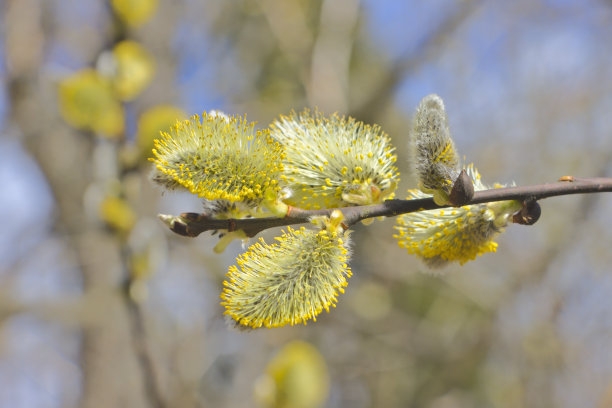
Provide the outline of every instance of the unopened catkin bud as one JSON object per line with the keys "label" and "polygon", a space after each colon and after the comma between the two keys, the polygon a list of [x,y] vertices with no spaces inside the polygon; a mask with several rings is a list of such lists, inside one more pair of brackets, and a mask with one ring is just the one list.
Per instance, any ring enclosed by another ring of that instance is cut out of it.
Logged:
{"label": "unopened catkin bud", "polygon": [[447,205],[451,203],[449,197],[454,183],[461,171],[459,157],[451,137],[447,117],[442,99],[434,93],[423,98],[418,107],[415,115],[410,142],[413,168],[418,180],[418,187],[423,193],[433,195],[435,202],[439,205]]}

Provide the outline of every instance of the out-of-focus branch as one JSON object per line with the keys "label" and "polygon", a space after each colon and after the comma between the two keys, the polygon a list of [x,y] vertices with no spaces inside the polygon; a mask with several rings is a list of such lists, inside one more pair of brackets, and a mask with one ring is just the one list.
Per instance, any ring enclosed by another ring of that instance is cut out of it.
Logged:
{"label": "out-of-focus branch", "polygon": [[[234,231],[241,230],[245,232],[247,236],[252,237],[264,230],[274,227],[306,223],[314,216],[329,215],[334,209],[316,210],[303,210],[291,206],[288,215],[283,218],[270,217],[266,218],[232,219],[215,219],[206,214],[200,213],[183,213],[179,216],[165,215],[160,215],[160,219],[167,224],[172,231],[183,236],[194,237],[206,231],[221,230]],[[473,197],[469,204],[474,204],[510,200],[515,200],[525,202],[532,202],[549,197],[565,195],[607,192],[612,192],[612,178],[582,178],[569,176],[561,178],[559,182],[547,184],[493,189],[475,192]],[[359,206],[340,208],[344,216],[344,224],[348,227],[364,219],[383,216],[388,217],[418,211],[449,207],[436,205],[432,198],[407,200],[387,200],[381,204],[366,206]]]}
{"label": "out-of-focus branch", "polygon": [[[41,68],[46,47],[62,38],[62,31],[53,18],[52,6],[41,0],[8,1],[2,7],[2,21],[6,28],[3,38],[7,64],[6,84],[8,92],[10,112],[9,121],[16,134],[43,172],[54,197],[56,210],[54,227],[75,256],[75,263],[82,273],[83,295],[75,309],[88,316],[86,323],[79,322],[82,336],[79,367],[82,371],[82,387],[79,406],[86,407],[113,406],[162,406],[160,395],[152,393],[155,374],[142,341],[144,329],[133,310],[124,308],[115,293],[126,273],[125,258],[121,256],[122,244],[117,237],[106,232],[99,223],[89,220],[81,201],[87,190],[96,180],[91,158],[96,147],[93,135],[67,128],[51,107],[57,102],[57,80]],[[99,44],[88,37],[78,41],[78,45],[94,56],[98,51]],[[95,293],[106,293],[102,307],[96,302],[86,302]],[[129,387],[122,381],[117,381],[118,375],[131,378]],[[130,343],[130,334],[134,334],[135,351],[125,345]],[[139,367],[141,371],[143,386],[136,380]],[[24,309],[28,313],[38,313],[39,307]],[[40,309],[46,313],[55,308],[54,304]],[[17,312],[21,310],[3,308],[3,312]]]}
{"label": "out-of-focus branch", "polygon": [[475,0],[464,2],[456,11],[452,13],[435,28],[432,33],[419,43],[414,51],[407,52],[396,60],[380,81],[376,89],[370,94],[368,98],[357,106],[351,109],[350,116],[356,117],[365,122],[375,123],[378,116],[392,98],[398,87],[399,82],[405,77],[407,72],[414,72],[424,63],[431,59],[433,55],[440,51],[444,42],[450,38],[452,33],[477,9],[481,2]]}

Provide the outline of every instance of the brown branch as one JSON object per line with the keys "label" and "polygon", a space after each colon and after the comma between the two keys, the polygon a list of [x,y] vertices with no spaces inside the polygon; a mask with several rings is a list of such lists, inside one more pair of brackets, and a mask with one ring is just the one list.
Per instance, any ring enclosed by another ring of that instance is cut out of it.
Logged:
{"label": "brown branch", "polygon": [[[180,235],[191,237],[195,237],[206,231],[223,230],[232,231],[243,230],[247,236],[252,237],[264,230],[275,227],[306,223],[314,216],[329,215],[334,209],[316,210],[303,210],[291,206],[288,215],[283,218],[272,217],[264,218],[234,219],[215,219],[203,213],[183,213],[178,216],[160,215],[160,219],[166,223],[172,231]],[[475,192],[468,204],[475,204],[498,201],[513,200],[524,202],[532,202],[549,197],[565,195],[606,192],[612,192],[612,178],[581,178],[568,176],[560,178],[560,182],[530,186],[501,188],[479,191]],[[432,198],[408,200],[388,200],[378,205],[346,207],[338,209],[344,214],[346,226],[350,226],[364,219],[383,216],[388,217],[418,211],[450,207],[436,205]]]}

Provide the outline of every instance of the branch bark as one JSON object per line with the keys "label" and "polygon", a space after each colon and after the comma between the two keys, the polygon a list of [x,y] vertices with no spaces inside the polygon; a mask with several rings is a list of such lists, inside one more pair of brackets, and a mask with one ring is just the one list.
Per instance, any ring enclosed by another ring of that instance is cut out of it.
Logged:
{"label": "branch bark", "polygon": [[[169,226],[170,230],[180,235],[191,237],[195,237],[206,231],[225,230],[229,232],[241,230],[249,237],[253,237],[263,230],[275,227],[305,223],[315,216],[330,215],[334,209],[314,210],[303,210],[291,206],[288,214],[283,218],[272,217],[262,218],[234,219],[215,219],[204,213],[183,213],[177,216],[159,214],[160,219]],[[586,178],[568,176],[560,178],[560,182],[528,186],[511,187],[477,191],[467,205],[509,200],[515,200],[523,202],[534,202],[545,198],[564,195],[608,192],[612,192],[612,178]],[[450,207],[436,205],[432,198],[405,200],[392,199],[376,205],[338,208],[344,214],[344,224],[349,227],[362,220],[375,217],[388,217],[418,211]]]}

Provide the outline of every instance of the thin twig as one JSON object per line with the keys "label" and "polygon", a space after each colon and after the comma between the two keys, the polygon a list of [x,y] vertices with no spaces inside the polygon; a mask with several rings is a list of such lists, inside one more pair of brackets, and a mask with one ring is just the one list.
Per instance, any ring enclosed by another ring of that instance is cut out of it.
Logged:
{"label": "thin twig", "polygon": [[[160,219],[166,223],[173,232],[183,236],[194,237],[206,231],[217,230],[233,231],[242,230],[251,238],[262,231],[270,228],[309,222],[311,217],[316,216],[329,215],[334,209],[314,210],[303,210],[291,206],[288,215],[283,218],[272,217],[262,218],[236,219],[215,219],[203,213],[183,213],[179,216],[165,215],[160,215]],[[568,176],[560,179],[564,181],[554,183],[528,186],[500,188],[480,191],[475,192],[473,197],[469,204],[476,204],[508,200],[527,201],[535,201],[549,197],[576,194],[607,192],[612,192],[612,178],[580,178]],[[418,211],[450,207],[436,205],[432,198],[408,200],[387,200],[383,203],[375,205],[338,208],[344,214],[344,225],[350,226],[364,219],[383,216],[388,217]]]}

